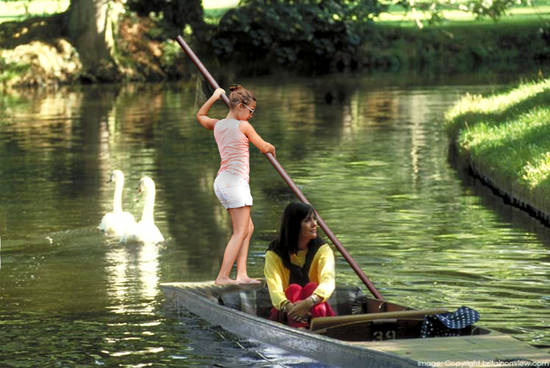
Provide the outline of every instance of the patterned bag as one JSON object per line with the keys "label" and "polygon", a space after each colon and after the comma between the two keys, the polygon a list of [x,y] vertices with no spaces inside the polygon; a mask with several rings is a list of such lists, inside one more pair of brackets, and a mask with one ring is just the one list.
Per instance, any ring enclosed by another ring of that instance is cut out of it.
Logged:
{"label": "patterned bag", "polygon": [[446,313],[426,316],[421,327],[421,332],[420,336],[423,338],[431,337],[458,336],[461,334],[461,330],[472,325],[480,319],[479,312],[468,307],[462,306],[452,313]]}

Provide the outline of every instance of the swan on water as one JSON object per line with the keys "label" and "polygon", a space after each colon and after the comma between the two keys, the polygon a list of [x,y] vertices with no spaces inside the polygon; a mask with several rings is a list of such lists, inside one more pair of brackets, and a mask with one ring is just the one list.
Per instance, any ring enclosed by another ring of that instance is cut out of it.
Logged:
{"label": "swan on water", "polygon": [[109,212],[104,215],[98,228],[109,235],[120,236],[127,232],[130,227],[134,226],[136,222],[133,215],[131,213],[123,211],[122,206],[122,194],[124,183],[124,176],[121,170],[114,170],[110,178],[109,182],[115,182],[115,187],[113,203],[113,211]]}
{"label": "swan on water", "polygon": [[139,188],[139,192],[144,194],[144,205],[141,220],[128,229],[128,231],[121,237],[120,241],[125,243],[128,242],[139,242],[147,244],[156,244],[164,241],[164,238],[160,231],[154,222],[155,185],[154,181],[148,176],[141,177]]}

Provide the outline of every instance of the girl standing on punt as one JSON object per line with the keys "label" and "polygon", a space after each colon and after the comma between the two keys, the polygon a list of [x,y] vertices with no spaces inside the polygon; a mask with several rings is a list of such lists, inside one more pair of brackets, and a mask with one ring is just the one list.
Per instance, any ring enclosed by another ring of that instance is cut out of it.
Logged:
{"label": "girl standing on punt", "polygon": [[[262,153],[270,153],[275,154],[275,147],[262,139],[249,122],[253,115],[256,107],[256,100],[253,94],[242,86],[238,85],[230,87],[229,99],[230,103],[230,109],[225,119],[220,120],[208,117],[208,113],[211,107],[225,92],[222,88],[216,89],[212,95],[199,110],[196,116],[199,123],[205,128],[213,131],[221,159],[220,168],[214,183],[214,191],[221,203],[228,211],[231,217],[233,230],[232,236],[226,246],[220,270],[215,281],[217,285],[259,283],[259,281],[248,276],[246,266],[249,244],[254,228],[250,215],[250,210],[253,203],[249,185],[249,142],[253,143]],[[235,261],[237,265],[237,274],[235,280],[230,278],[230,273]]]}

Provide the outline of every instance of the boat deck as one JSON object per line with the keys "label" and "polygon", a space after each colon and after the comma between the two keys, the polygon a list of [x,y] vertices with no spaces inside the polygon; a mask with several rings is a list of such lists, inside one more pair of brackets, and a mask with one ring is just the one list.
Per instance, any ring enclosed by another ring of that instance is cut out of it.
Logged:
{"label": "boat deck", "polygon": [[507,335],[494,332],[487,335],[482,335],[436,338],[438,344],[430,344],[424,339],[389,340],[376,342],[351,342],[354,344],[379,351],[408,357],[416,361],[430,364],[425,366],[459,366],[482,367],[550,367],[550,354],[546,351],[532,347]]}

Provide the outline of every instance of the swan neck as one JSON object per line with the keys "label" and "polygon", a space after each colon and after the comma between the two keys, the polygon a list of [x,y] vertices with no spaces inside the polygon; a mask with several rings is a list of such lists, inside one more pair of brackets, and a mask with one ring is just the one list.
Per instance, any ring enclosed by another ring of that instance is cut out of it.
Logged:
{"label": "swan neck", "polygon": [[113,211],[116,212],[122,212],[122,201],[123,181],[119,180],[117,180],[115,184],[114,198],[113,203]]}
{"label": "swan neck", "polygon": [[154,209],[155,195],[155,191],[148,190],[145,194],[145,202],[142,215],[142,221],[145,221],[154,222]]}

